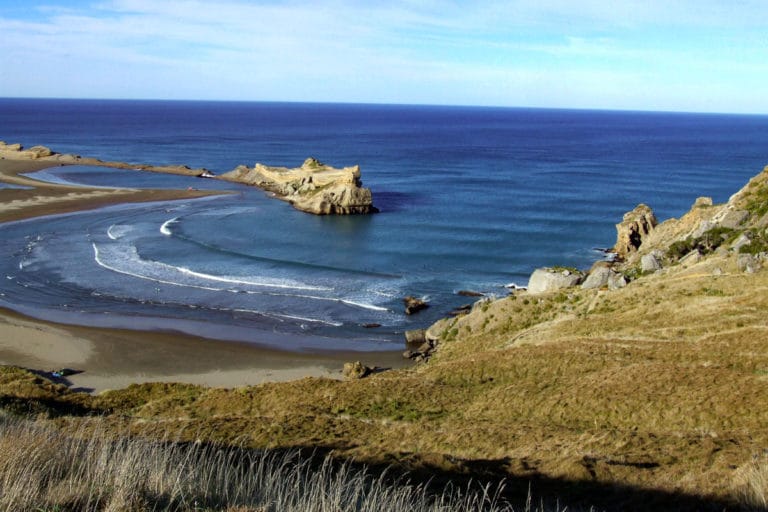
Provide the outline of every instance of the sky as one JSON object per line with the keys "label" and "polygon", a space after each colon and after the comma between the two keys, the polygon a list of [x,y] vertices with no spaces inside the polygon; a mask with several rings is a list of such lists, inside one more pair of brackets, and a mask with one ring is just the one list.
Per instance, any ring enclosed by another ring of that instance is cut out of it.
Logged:
{"label": "sky", "polygon": [[768,114],[768,0],[552,0],[462,1],[400,0],[378,1],[326,0],[259,1],[137,0],[0,0],[0,97],[108,98],[383,103],[750,113]]}

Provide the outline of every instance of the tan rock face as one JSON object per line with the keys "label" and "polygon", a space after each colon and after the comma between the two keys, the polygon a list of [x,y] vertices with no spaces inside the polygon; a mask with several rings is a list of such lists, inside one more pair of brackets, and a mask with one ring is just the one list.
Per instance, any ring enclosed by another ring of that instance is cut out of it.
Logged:
{"label": "tan rock face", "polygon": [[339,215],[375,213],[377,210],[373,205],[371,189],[362,187],[359,165],[339,169],[328,166],[313,158],[308,158],[301,167],[291,168],[266,166],[258,163],[252,168],[241,166],[231,172],[220,175],[221,179],[253,185],[273,193],[279,198],[285,200],[301,211],[322,215],[334,214]]}
{"label": "tan rock face", "polygon": [[644,204],[640,204],[631,211],[625,214],[622,222],[616,225],[617,231],[617,241],[613,251],[621,258],[626,258],[637,251],[643,241],[653,230],[658,223],[654,213],[650,207]]}
{"label": "tan rock face", "polygon": [[20,143],[10,144],[0,141],[0,156],[16,159],[30,159],[30,160],[49,157],[54,154],[50,149],[44,146],[34,146],[28,149],[24,149]]}

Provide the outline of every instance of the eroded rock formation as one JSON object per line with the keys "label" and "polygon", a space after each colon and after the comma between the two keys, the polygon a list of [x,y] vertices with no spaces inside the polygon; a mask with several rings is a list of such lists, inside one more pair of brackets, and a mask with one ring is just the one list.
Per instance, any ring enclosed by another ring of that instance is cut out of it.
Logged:
{"label": "eroded rock formation", "polygon": [[657,224],[657,220],[651,208],[644,204],[640,204],[629,212],[624,215],[622,222],[616,225],[617,231],[617,241],[613,250],[619,258],[626,258],[637,251],[643,241],[651,232]]}
{"label": "eroded rock formation", "polygon": [[366,214],[378,211],[372,204],[372,195],[370,189],[362,187],[359,165],[338,169],[324,164],[313,158],[308,158],[299,168],[272,167],[257,163],[253,168],[241,166],[232,171],[221,175],[220,179],[253,185],[273,193],[279,198],[288,202],[301,211],[322,215],[335,214]]}

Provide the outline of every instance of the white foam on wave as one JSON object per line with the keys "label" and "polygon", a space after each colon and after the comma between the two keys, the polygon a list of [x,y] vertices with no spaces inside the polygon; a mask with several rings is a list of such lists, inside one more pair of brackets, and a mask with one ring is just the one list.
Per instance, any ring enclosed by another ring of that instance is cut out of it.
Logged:
{"label": "white foam on wave", "polygon": [[266,316],[278,319],[286,319],[312,323],[318,323],[338,327],[343,326],[343,323],[314,318],[283,314],[273,313],[269,313],[258,311],[243,309],[234,309],[230,311],[259,314],[258,315]]}
{"label": "white foam on wave", "polygon": [[354,301],[346,299],[339,299],[342,303],[353,306],[376,311],[388,311],[388,308],[372,304]]}
{"label": "white foam on wave", "polygon": [[114,224],[108,228],[107,233],[108,237],[112,240],[117,240],[123,237],[130,231],[131,227],[126,225]]}
{"label": "white foam on wave", "polygon": [[269,280],[270,279],[255,281],[233,276],[218,276],[194,271],[184,267],[174,267],[184,274],[203,279],[208,280],[233,284],[240,284],[258,287],[281,288],[301,290],[322,291],[332,291],[333,288],[308,285],[303,283]]}
{"label": "white foam on wave", "polygon": [[326,297],[310,295],[301,295],[277,293],[271,293],[268,295],[277,296],[282,296],[308,299],[341,303],[351,306],[376,311],[389,311],[389,309],[384,307],[373,304],[349,300],[336,297]]}
{"label": "white foam on wave", "polygon": [[178,217],[174,217],[166,221],[161,225],[160,230],[161,233],[166,236],[171,236],[172,234],[170,227],[173,224],[178,222]]}
{"label": "white foam on wave", "polygon": [[[92,243],[96,263],[101,267],[121,274],[165,284],[170,284],[176,286],[183,286],[211,291],[224,291],[239,294],[242,290],[209,286],[193,282],[172,279],[173,275],[207,281],[217,282],[275,289],[284,289],[322,291],[332,291],[332,288],[314,287],[305,284],[288,281],[265,280],[261,281],[247,280],[230,276],[217,276],[196,272],[184,267],[179,267],[156,261],[143,260],[134,246],[125,246],[118,244],[99,248],[96,243]],[[286,294],[274,294],[290,297],[340,301],[342,299],[306,295]],[[104,251],[108,251],[109,261],[104,257]],[[123,262],[121,266],[116,265],[118,261]],[[250,294],[257,293],[245,290]]]}
{"label": "white foam on wave", "polygon": [[[92,246],[94,250],[94,261],[101,267],[114,272],[145,280],[147,280],[163,284],[167,284],[177,286],[182,286],[211,291],[225,291],[224,289],[218,288],[198,286],[190,284],[176,282],[161,278],[130,271],[126,269],[119,268],[104,261],[102,257],[102,253],[96,244],[92,242]],[[135,248],[132,248],[134,252],[135,254]],[[159,265],[164,265],[160,263]]]}

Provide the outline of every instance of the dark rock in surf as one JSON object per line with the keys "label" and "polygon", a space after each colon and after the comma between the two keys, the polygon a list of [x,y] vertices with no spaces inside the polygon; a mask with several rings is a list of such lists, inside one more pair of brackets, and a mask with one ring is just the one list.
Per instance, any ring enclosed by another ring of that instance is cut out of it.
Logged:
{"label": "dark rock in surf", "polygon": [[418,312],[423,310],[429,307],[428,303],[422,299],[417,298],[412,296],[408,296],[403,299],[405,306],[405,315],[411,315]]}

